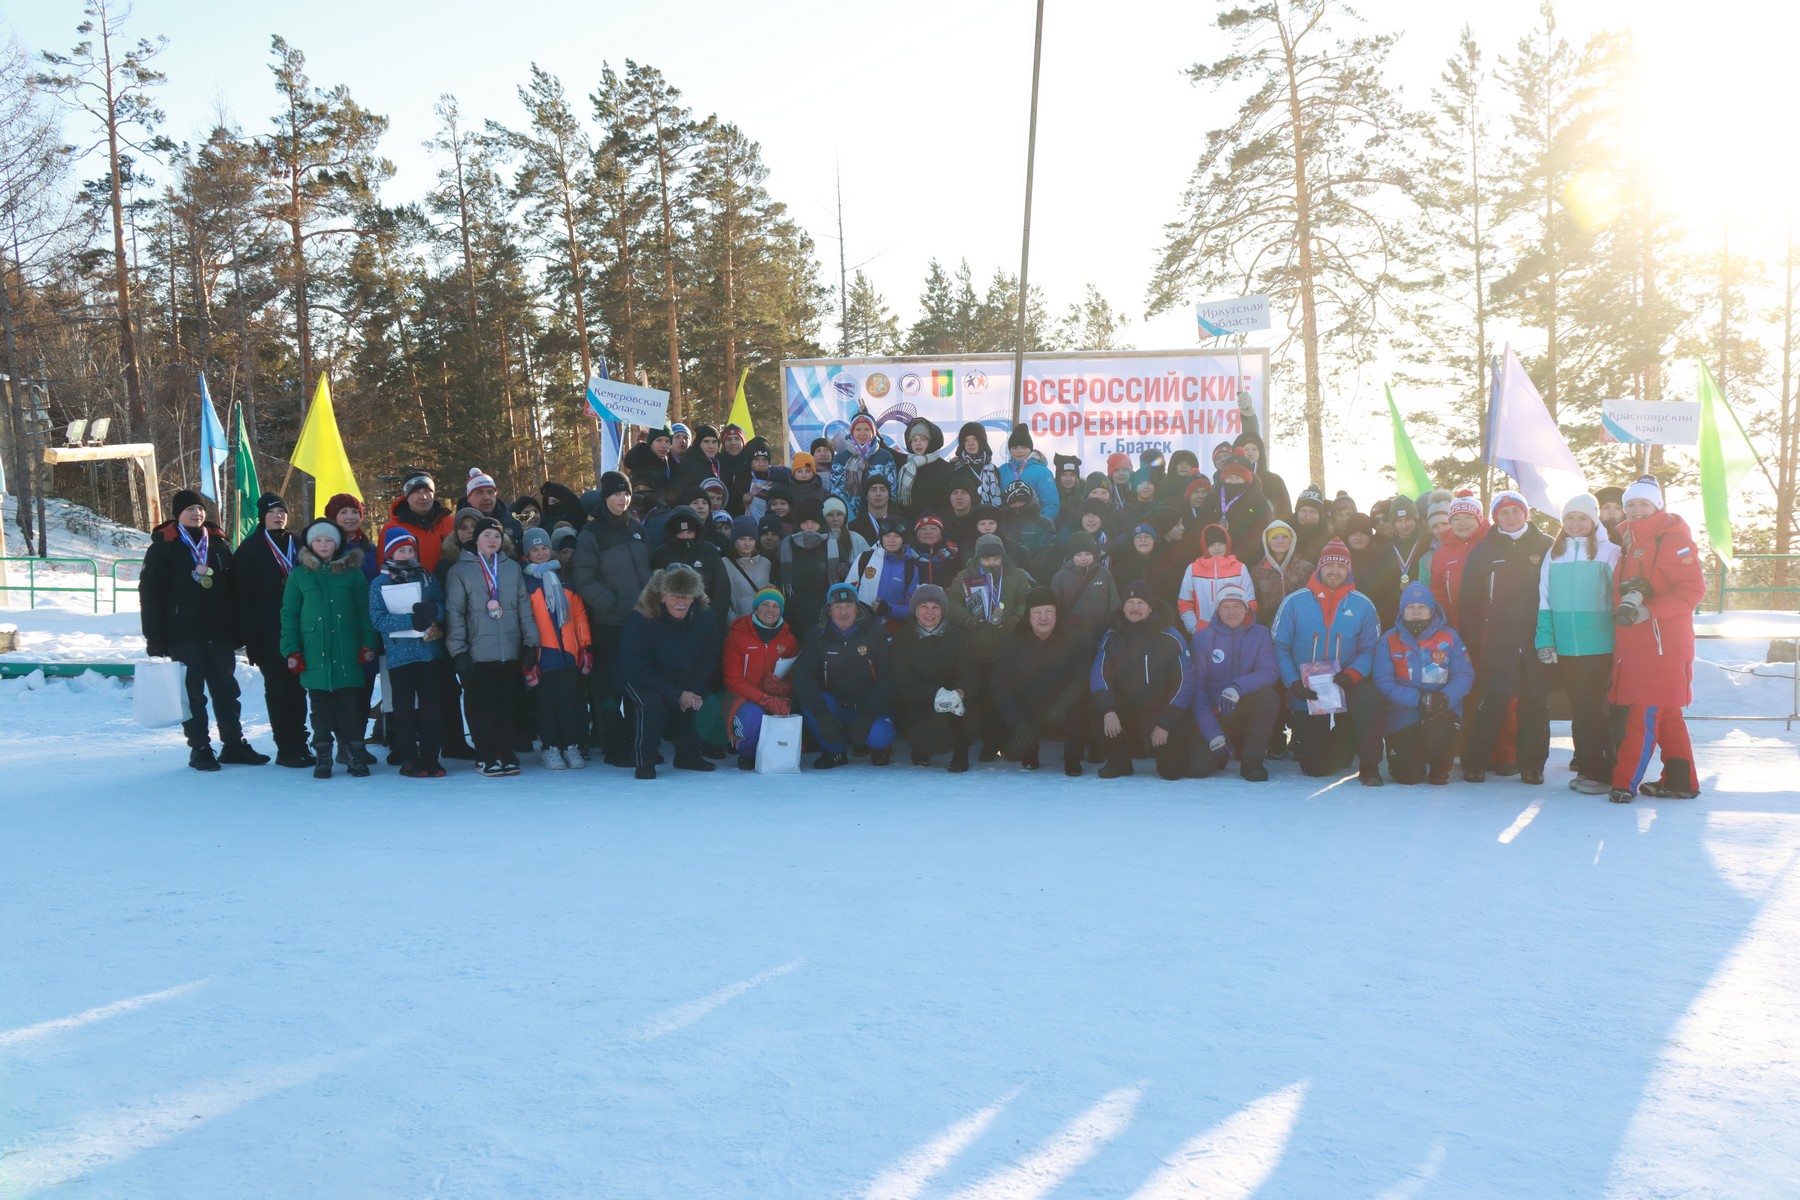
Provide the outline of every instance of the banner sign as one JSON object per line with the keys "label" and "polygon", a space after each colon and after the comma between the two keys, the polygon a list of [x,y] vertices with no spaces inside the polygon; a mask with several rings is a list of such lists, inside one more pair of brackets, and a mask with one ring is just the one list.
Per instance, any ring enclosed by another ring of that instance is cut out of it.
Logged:
{"label": "banner sign", "polygon": [[1602,404],[1602,433],[1604,441],[1627,444],[1698,445],[1702,408],[1698,402],[1672,402],[1605,400]]}
{"label": "banner sign", "polygon": [[670,393],[662,390],[635,385],[594,375],[588,381],[587,400],[590,407],[603,419],[658,429],[666,424]]}
{"label": "banner sign", "polygon": [[1252,295],[1196,304],[1196,311],[1201,337],[1222,337],[1272,329],[1270,297],[1266,295]]}
{"label": "banner sign", "polygon": [[[1268,427],[1267,351],[1192,349],[1168,351],[1047,353],[1025,355],[1020,418],[1048,463],[1058,454],[1080,457],[1084,472],[1103,471],[1109,455],[1123,452],[1136,461],[1143,452],[1188,449],[1209,472],[1213,445],[1232,440],[1243,430],[1235,395],[1246,389],[1265,435]],[[1011,424],[1013,356],[995,354],[948,357],[793,360],[783,364],[790,456],[822,435],[840,444],[856,411],[867,408],[885,441],[901,446],[906,425],[917,416],[933,421],[945,434],[944,456],[954,453],[959,427],[972,421],[986,425],[995,458],[1003,458]]]}

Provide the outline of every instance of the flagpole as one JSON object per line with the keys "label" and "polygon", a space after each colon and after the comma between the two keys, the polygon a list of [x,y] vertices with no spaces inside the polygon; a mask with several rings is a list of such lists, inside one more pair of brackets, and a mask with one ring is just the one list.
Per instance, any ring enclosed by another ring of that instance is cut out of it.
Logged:
{"label": "flagpole", "polygon": [[1034,169],[1043,22],[1044,16],[1044,0],[1037,0],[1029,123],[1027,163],[1016,342],[1013,367],[1012,419],[1015,426],[1020,422],[1022,406],[1023,363],[1027,330],[1028,278],[1030,231]]}

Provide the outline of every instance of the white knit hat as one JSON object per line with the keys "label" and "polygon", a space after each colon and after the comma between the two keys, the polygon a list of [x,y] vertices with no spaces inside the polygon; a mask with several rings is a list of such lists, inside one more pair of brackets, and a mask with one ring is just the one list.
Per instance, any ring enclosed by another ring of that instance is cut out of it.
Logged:
{"label": "white knit hat", "polygon": [[1654,476],[1646,474],[1640,477],[1624,490],[1624,501],[1628,502],[1635,498],[1649,501],[1659,510],[1664,509],[1664,498],[1662,489]]}
{"label": "white knit hat", "polygon": [[470,468],[468,479],[465,488],[465,495],[481,488],[498,489],[493,478],[478,467]]}
{"label": "white knit hat", "polygon": [[1596,526],[1600,524],[1597,499],[1593,495],[1584,493],[1569,500],[1563,507],[1561,518],[1565,524],[1570,515],[1578,513],[1587,516]]}
{"label": "white knit hat", "polygon": [[1523,495],[1516,491],[1506,490],[1498,492],[1494,495],[1490,504],[1490,518],[1496,518],[1501,507],[1507,504],[1515,504],[1523,510],[1529,519],[1530,505]]}
{"label": "white knit hat", "polygon": [[1465,489],[1457,494],[1449,504],[1449,515],[1453,517],[1459,514],[1465,514],[1481,518],[1483,514],[1479,498],[1471,491]]}

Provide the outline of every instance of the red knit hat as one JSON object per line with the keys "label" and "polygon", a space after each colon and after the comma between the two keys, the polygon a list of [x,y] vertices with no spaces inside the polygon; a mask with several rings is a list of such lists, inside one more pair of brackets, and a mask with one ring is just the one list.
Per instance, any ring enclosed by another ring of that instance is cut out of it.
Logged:
{"label": "red knit hat", "polygon": [[1109,476],[1122,469],[1129,470],[1132,466],[1130,456],[1124,453],[1114,453],[1107,458],[1107,471]]}
{"label": "red knit hat", "polygon": [[353,508],[360,513],[364,511],[362,503],[354,496],[347,493],[339,493],[331,497],[325,504],[322,515],[325,519],[334,521],[338,512],[346,508]]}
{"label": "red knit hat", "polygon": [[1321,550],[1316,561],[1316,567],[1321,568],[1329,563],[1339,563],[1347,569],[1352,569],[1352,559],[1349,549],[1341,539],[1334,537],[1327,542]]}

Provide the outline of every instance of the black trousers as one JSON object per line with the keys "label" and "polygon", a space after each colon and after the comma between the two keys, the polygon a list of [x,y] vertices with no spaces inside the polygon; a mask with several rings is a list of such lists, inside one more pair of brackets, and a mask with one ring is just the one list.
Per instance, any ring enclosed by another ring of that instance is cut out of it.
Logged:
{"label": "black trousers", "polygon": [[366,711],[362,686],[330,690],[314,689],[308,691],[311,716],[313,750],[322,762],[329,762],[333,756],[334,738],[338,746],[352,756],[363,748],[366,725]]}
{"label": "black trousers", "polygon": [[1448,773],[1455,758],[1461,728],[1453,714],[1447,714],[1417,721],[1386,736],[1386,754],[1390,777],[1399,784],[1416,784],[1424,780],[1428,772]]}
{"label": "black trousers", "polygon": [[1485,771],[1492,757],[1495,741],[1507,716],[1509,704],[1516,700],[1515,761],[1521,772],[1542,772],[1549,753],[1549,695],[1553,687],[1551,673],[1536,661],[1534,652],[1529,662],[1519,661],[1497,665],[1493,672],[1478,672],[1473,694],[1474,712],[1467,716],[1467,734],[1464,742],[1463,769]]}
{"label": "black trousers", "polygon": [[632,710],[633,751],[635,766],[654,766],[664,736],[673,742],[676,762],[681,762],[700,757],[703,748],[697,722],[697,711],[681,710],[677,704],[656,693],[627,688],[625,694]]}
{"label": "black trousers", "polygon": [[538,733],[544,748],[570,749],[580,743],[587,723],[584,690],[585,679],[576,667],[570,666],[553,670],[540,671],[538,687],[527,691],[535,707]]}
{"label": "black trousers", "polygon": [[965,694],[965,715],[960,717],[947,713],[937,712],[931,704],[897,706],[895,716],[899,730],[914,753],[929,756],[948,750],[966,752],[975,738],[974,724],[976,709],[970,706],[971,695]]}
{"label": "black trousers", "polygon": [[1369,680],[1362,680],[1345,690],[1347,712],[1334,715],[1313,715],[1290,707],[1288,717],[1295,757],[1304,775],[1318,777],[1340,771],[1355,763],[1362,767],[1378,767],[1382,757],[1382,742],[1379,695]]}
{"label": "black trousers", "polygon": [[594,664],[591,673],[586,678],[592,742],[612,765],[623,765],[634,759],[634,745],[631,727],[623,711],[623,694],[616,673],[616,662],[622,630],[621,626],[592,624],[591,631]]}
{"label": "black trousers", "polygon": [[388,735],[390,748],[405,764],[428,765],[436,763],[440,754],[443,722],[442,706],[447,688],[444,677],[452,674],[446,659],[433,659],[389,668],[388,679],[392,692]]}
{"label": "black trousers", "polygon": [[307,694],[297,676],[286,669],[285,663],[277,656],[271,663],[259,664],[272,734],[278,755],[294,755],[303,752],[306,746]]}
{"label": "black trousers", "polygon": [[1598,781],[1610,781],[1614,769],[1616,740],[1613,736],[1609,698],[1613,671],[1612,655],[1560,657],[1555,668],[1557,683],[1567,696],[1571,711],[1575,767],[1582,777]]}
{"label": "black trousers", "polygon": [[1176,727],[1168,730],[1169,737],[1161,748],[1151,747],[1149,740],[1152,732],[1161,722],[1163,709],[1150,713],[1137,713],[1122,709],[1117,711],[1123,728],[1120,736],[1114,738],[1105,736],[1103,712],[1093,714],[1091,725],[1093,742],[1108,765],[1128,765],[1133,757],[1154,757],[1158,774],[1165,779],[1180,779],[1187,773],[1189,736],[1192,729],[1190,720],[1175,722]]}
{"label": "black trousers", "polygon": [[186,666],[185,681],[190,717],[182,726],[188,745],[194,749],[210,747],[207,697],[210,693],[215,708],[221,743],[228,746],[243,740],[240,712],[240,692],[235,676],[236,658],[235,647],[225,642],[208,641],[185,643],[170,647],[170,657]]}
{"label": "black trousers", "polygon": [[1088,742],[1089,724],[1085,694],[1060,721],[1038,714],[1032,714],[1027,717],[1031,727],[1027,732],[1036,736],[1013,736],[1009,747],[1022,759],[1039,760],[1043,741],[1056,739],[1062,742],[1064,764],[1080,764]]}
{"label": "black trousers", "polygon": [[462,682],[454,670],[446,670],[443,675],[438,708],[439,716],[439,745],[446,748],[466,745]]}
{"label": "black trousers", "polygon": [[[1262,763],[1266,758],[1280,708],[1277,690],[1272,684],[1242,697],[1230,711],[1217,714],[1222,729],[1241,762]],[[1194,731],[1191,755],[1191,774],[1204,779],[1215,772],[1214,757],[1210,746],[1200,741],[1198,730]],[[1204,696],[1195,703],[1206,703]]]}
{"label": "black trousers", "polygon": [[477,760],[484,762],[516,762],[515,742],[518,704],[517,696],[522,687],[521,667],[517,661],[475,662],[464,682],[464,703]]}
{"label": "black trousers", "polygon": [[971,664],[973,679],[965,688],[966,693],[965,706],[972,720],[971,739],[978,738],[983,742],[984,751],[989,748],[998,749],[1002,747],[1006,739],[997,707],[985,701],[992,694],[994,662]]}

